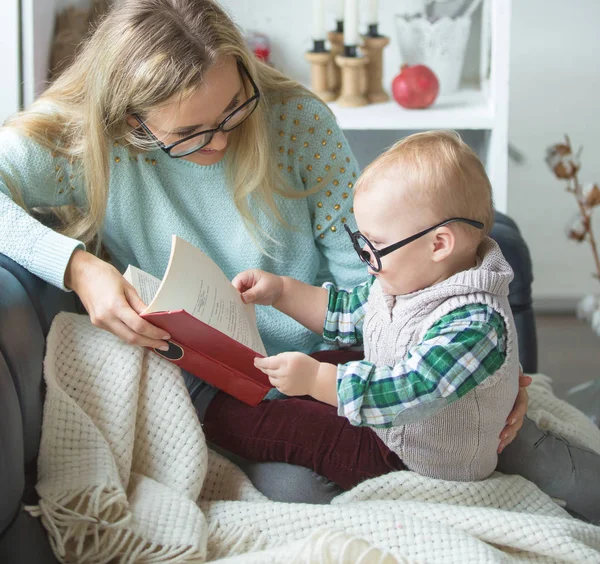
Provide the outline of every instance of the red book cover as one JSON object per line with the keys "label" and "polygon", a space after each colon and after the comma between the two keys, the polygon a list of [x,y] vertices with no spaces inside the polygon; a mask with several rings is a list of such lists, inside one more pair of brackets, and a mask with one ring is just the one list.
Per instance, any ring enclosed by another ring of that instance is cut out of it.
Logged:
{"label": "red book cover", "polygon": [[155,349],[155,352],[212,385],[250,405],[257,405],[272,387],[266,375],[254,366],[254,359],[261,355],[194,317],[185,311],[178,311],[149,313],[142,316],[154,325],[166,331],[172,336],[169,351],[162,351]]}
{"label": "red book cover", "polygon": [[165,274],[161,280],[133,266],[129,266],[124,276],[136,289],[141,298],[148,306],[140,316],[169,333],[171,337],[169,351],[153,350],[158,354],[171,361],[190,373],[248,404],[257,406],[271,387],[268,377],[254,366],[254,358],[267,355],[257,328],[254,307],[243,303],[239,293],[214,261],[193,245],[174,235],[172,239],[171,254]]}

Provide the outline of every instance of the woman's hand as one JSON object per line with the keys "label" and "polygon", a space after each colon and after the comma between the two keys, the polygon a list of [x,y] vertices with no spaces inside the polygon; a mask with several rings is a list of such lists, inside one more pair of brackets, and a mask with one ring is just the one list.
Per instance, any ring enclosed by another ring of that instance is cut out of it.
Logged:
{"label": "woman's hand", "polygon": [[513,409],[507,419],[507,423],[500,435],[500,442],[497,453],[500,454],[504,448],[514,440],[519,430],[523,424],[524,417],[526,416],[528,405],[528,393],[526,389],[532,382],[531,377],[524,375],[520,369],[519,378],[519,391]]}
{"label": "woman's hand", "polygon": [[283,282],[282,277],[256,269],[251,269],[240,273],[232,280],[232,284],[241,294],[242,299],[244,303],[252,303],[260,305],[274,305],[281,296],[283,288]]}
{"label": "woman's hand", "polygon": [[111,332],[125,342],[129,344],[168,350],[168,345],[165,341],[171,337],[163,330],[142,319],[139,315],[146,307],[132,285],[127,282],[113,266],[87,252],[79,249],[73,253],[65,275],[65,286],[76,292],[88,313],[93,325]]}

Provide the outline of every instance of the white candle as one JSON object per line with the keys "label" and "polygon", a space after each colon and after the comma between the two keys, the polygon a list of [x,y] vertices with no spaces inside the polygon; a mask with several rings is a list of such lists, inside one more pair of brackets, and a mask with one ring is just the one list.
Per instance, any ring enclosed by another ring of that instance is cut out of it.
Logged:
{"label": "white candle", "polygon": [[368,16],[367,25],[378,24],[378,0],[369,0],[369,5]]}
{"label": "white candle", "polygon": [[359,45],[358,20],[358,0],[345,0],[344,9],[344,45]]}
{"label": "white candle", "polygon": [[344,17],[344,0],[336,0],[335,20],[338,21],[343,21]]}
{"label": "white candle", "polygon": [[314,41],[325,40],[326,34],[325,21],[325,17],[324,0],[313,0],[313,15],[312,37]]}

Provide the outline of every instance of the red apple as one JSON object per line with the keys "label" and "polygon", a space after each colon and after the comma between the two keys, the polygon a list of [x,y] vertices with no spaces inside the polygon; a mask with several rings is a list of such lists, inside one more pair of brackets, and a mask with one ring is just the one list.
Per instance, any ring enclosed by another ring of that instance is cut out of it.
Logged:
{"label": "red apple", "polygon": [[392,92],[395,99],[401,106],[410,109],[423,109],[431,106],[437,97],[439,92],[439,82],[433,71],[424,65],[415,65],[413,66],[403,65],[400,74],[395,77],[392,83]]}

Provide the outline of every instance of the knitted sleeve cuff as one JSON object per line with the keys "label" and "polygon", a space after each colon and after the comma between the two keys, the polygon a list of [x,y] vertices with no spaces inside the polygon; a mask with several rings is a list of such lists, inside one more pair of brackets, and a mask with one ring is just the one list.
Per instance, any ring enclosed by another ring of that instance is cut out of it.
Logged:
{"label": "knitted sleeve cuff", "polygon": [[65,291],[71,291],[64,284],[65,272],[73,253],[77,249],[81,249],[85,250],[85,245],[79,241],[60,234],[52,230],[48,229],[44,235],[36,242],[35,249],[28,269],[35,275],[41,278],[47,282]]}

